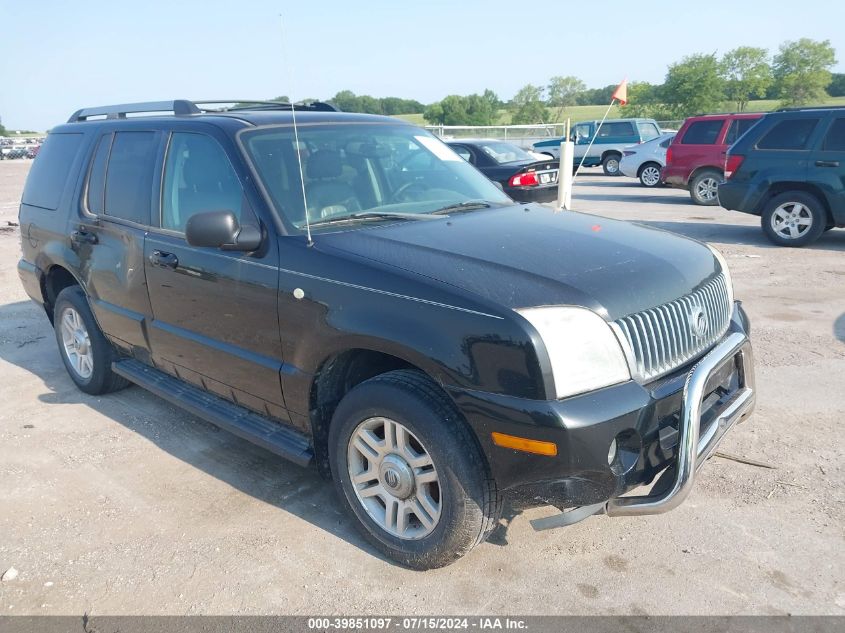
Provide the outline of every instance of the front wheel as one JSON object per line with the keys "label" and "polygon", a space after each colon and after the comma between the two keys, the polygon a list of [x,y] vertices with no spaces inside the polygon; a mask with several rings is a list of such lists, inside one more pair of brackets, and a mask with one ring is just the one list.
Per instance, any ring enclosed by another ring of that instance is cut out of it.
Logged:
{"label": "front wheel", "polygon": [[768,239],[777,245],[798,247],[807,245],[817,240],[824,232],[827,225],[826,212],[818,198],[808,193],[797,191],[781,193],[767,202],[761,217],[761,226]]}
{"label": "front wheel", "polygon": [[692,199],[695,204],[706,206],[713,206],[718,205],[718,186],[722,179],[722,174],[713,170],[706,170],[697,174],[690,182],[690,194]]}
{"label": "front wheel", "polygon": [[422,570],[445,566],[460,558],[485,539],[496,526],[501,510],[501,503],[476,440],[447,397],[423,375],[416,371],[401,370],[380,375],[356,386],[344,397],[333,416],[329,436],[329,458],[338,496],[356,519],[357,527],[371,544],[392,559],[410,568]]}
{"label": "front wheel", "polygon": [[620,176],[620,171],[619,164],[621,156],[615,153],[610,153],[603,158],[602,163],[604,174],[608,176]]}
{"label": "front wheel", "polygon": [[640,169],[639,178],[642,185],[648,188],[656,187],[660,184],[661,178],[661,168],[659,164],[651,162],[653,163],[647,163]]}

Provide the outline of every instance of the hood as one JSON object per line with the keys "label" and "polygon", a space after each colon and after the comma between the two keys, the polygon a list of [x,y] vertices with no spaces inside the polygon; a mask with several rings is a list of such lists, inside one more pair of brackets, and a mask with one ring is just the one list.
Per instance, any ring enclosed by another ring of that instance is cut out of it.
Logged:
{"label": "hood", "polygon": [[538,205],[515,205],[460,214],[438,221],[410,221],[318,236],[317,244],[433,278],[511,309],[547,305],[577,305],[589,308],[611,320],[671,301],[689,293],[718,273],[719,265],[710,250],[701,243],[665,231],[578,212],[560,212]]}

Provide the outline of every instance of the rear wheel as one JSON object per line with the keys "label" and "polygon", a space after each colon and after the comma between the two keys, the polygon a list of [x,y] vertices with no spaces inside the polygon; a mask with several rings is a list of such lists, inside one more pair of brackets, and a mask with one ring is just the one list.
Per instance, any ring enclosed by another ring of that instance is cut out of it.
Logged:
{"label": "rear wheel", "polygon": [[449,565],[485,539],[496,526],[501,510],[501,503],[476,440],[446,396],[423,375],[414,371],[402,370],[387,373],[368,380],[355,387],[344,397],[333,416],[329,436],[329,454],[333,478],[339,497],[356,519],[357,527],[369,542],[392,559],[414,569],[429,569]]}
{"label": "rear wheel", "polygon": [[822,203],[813,195],[805,192],[795,191],[780,194],[774,197],[767,202],[761,217],[761,226],[768,239],[777,245],[797,247],[804,246],[817,240],[825,230],[827,223],[827,215]]}
{"label": "rear wheel", "polygon": [[620,175],[619,164],[621,157],[618,153],[609,153],[603,158],[602,163],[604,174],[608,176],[616,176]]}
{"label": "rear wheel", "polygon": [[690,194],[693,201],[697,204],[707,206],[713,206],[718,205],[718,186],[722,179],[722,174],[714,170],[705,170],[697,174],[690,182]]}
{"label": "rear wheel", "polygon": [[658,186],[661,180],[661,168],[659,164],[652,162],[650,162],[645,164],[640,168],[639,179],[642,185],[646,187],[651,188]]}
{"label": "rear wheel", "polygon": [[95,395],[103,394],[126,387],[130,383],[111,371],[111,364],[118,356],[99,328],[93,316],[84,293],[79,286],[70,286],[61,291],[56,300],[54,310],[54,328],[61,357],[68,373],[79,389],[87,393]]}

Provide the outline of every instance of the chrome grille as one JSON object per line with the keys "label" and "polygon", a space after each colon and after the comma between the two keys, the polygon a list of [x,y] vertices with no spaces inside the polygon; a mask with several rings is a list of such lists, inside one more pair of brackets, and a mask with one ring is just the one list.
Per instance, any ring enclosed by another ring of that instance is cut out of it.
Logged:
{"label": "chrome grille", "polygon": [[[719,275],[694,292],[671,302],[618,319],[614,322],[628,344],[632,357],[632,371],[637,379],[645,381],[656,378],[677,368],[700,355],[722,337],[727,330],[732,312],[731,301],[723,274]],[[697,333],[692,319],[703,312],[707,325]]]}

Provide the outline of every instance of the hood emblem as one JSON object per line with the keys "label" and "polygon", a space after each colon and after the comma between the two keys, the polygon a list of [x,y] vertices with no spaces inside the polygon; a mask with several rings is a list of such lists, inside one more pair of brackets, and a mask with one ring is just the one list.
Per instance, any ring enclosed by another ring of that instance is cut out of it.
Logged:
{"label": "hood emblem", "polygon": [[699,306],[695,306],[690,311],[689,316],[691,332],[695,336],[699,338],[705,336],[708,326],[708,318],[703,308]]}

